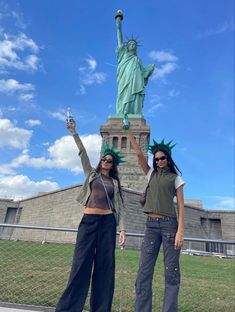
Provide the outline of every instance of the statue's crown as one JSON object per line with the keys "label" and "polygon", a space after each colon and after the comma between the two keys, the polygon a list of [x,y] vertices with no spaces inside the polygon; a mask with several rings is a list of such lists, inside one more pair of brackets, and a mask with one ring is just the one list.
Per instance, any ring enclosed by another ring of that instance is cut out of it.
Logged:
{"label": "statue's crown", "polygon": [[111,154],[113,158],[117,165],[121,164],[119,163],[123,163],[126,162],[122,159],[125,157],[121,152],[115,150],[114,146],[112,146],[110,147],[107,143],[103,145],[102,150],[102,156],[105,156],[109,154],[110,156]]}
{"label": "statue's crown", "polygon": [[172,140],[167,143],[164,142],[164,138],[160,143],[157,143],[153,138],[153,145],[150,145],[150,144],[147,146],[147,150],[154,155],[157,151],[162,149],[163,150],[167,152],[171,155],[171,151],[175,146],[177,144],[172,144],[173,140]]}
{"label": "statue's crown", "polygon": [[127,45],[130,41],[134,41],[138,47],[142,45],[139,43],[141,43],[140,39],[139,41],[138,38],[133,36],[133,35],[130,37],[126,37],[126,43]]}

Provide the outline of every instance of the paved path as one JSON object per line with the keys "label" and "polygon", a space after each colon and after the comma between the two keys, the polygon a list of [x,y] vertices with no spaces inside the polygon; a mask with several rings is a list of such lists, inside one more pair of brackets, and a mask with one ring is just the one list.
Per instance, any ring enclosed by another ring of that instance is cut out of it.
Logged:
{"label": "paved path", "polygon": [[35,312],[35,310],[32,310],[18,309],[6,307],[0,307],[0,312]]}
{"label": "paved path", "polygon": [[[54,312],[54,308],[42,307],[35,307],[23,305],[9,304],[0,303],[0,312]],[[89,312],[84,310],[83,312]]]}
{"label": "paved path", "polygon": [[41,307],[36,307],[24,305],[10,304],[8,304],[0,303],[0,312],[53,312],[54,310],[53,308]]}

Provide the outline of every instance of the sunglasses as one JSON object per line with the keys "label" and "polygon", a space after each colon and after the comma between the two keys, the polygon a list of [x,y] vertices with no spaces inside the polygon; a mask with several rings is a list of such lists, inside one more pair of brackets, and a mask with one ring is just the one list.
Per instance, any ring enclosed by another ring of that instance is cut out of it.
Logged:
{"label": "sunglasses", "polygon": [[157,157],[153,159],[157,162],[161,160],[162,160],[162,161],[167,159],[167,156],[162,156],[158,158],[159,157]]}
{"label": "sunglasses", "polygon": [[113,162],[113,160],[104,158],[100,159],[104,162],[109,163],[107,164],[112,164]]}

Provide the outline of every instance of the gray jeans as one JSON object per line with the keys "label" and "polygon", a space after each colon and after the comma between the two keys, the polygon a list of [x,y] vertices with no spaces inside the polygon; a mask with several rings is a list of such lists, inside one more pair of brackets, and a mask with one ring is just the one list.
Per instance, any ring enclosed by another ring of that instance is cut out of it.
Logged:
{"label": "gray jeans", "polygon": [[148,217],[146,224],[145,235],[142,243],[140,263],[136,283],[136,291],[135,312],[152,312],[152,282],[155,264],[158,256],[161,245],[163,243],[164,264],[165,274],[165,291],[162,312],[178,312],[178,295],[180,283],[180,272],[179,265],[180,249],[176,250],[174,247],[175,236],[178,226],[176,218],[167,217],[159,218],[152,218]]}

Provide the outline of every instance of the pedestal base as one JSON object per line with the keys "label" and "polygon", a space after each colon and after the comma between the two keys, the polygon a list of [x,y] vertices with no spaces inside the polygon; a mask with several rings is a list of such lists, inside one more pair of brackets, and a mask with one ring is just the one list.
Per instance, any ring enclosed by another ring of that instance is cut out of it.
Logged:
{"label": "pedestal base", "polygon": [[[100,133],[103,140],[102,144],[107,143],[114,146],[118,150],[122,152],[125,156],[125,163],[119,165],[119,174],[122,186],[130,188],[134,190],[142,192],[145,188],[147,184],[147,182],[141,167],[139,166],[138,159],[132,147],[128,137],[127,132],[123,128],[123,116],[119,117],[117,116],[109,116],[107,124],[100,127]],[[132,115],[127,115],[130,123],[131,130],[137,141],[140,145],[147,160],[148,160],[148,155],[146,149],[146,145],[149,144],[150,132],[150,127],[146,124],[146,120],[141,116],[139,119],[137,115],[130,116]]]}

